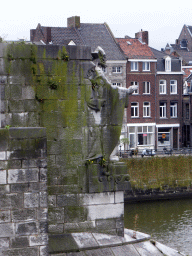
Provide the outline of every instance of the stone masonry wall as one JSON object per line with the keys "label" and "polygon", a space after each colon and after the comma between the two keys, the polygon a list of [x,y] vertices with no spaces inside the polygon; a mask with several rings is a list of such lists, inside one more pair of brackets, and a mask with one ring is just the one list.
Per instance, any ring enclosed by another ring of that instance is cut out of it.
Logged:
{"label": "stone masonry wall", "polygon": [[[94,231],[122,235],[124,231],[123,218],[124,213],[123,200],[123,193],[121,187],[122,181],[121,168],[117,169],[116,174],[111,168],[109,171],[107,166],[102,170],[98,170],[98,174],[94,177],[93,182],[89,182],[90,171],[86,165],[88,152],[88,138],[87,131],[92,129],[89,120],[90,113],[88,113],[87,100],[91,99],[92,88],[92,84],[87,78],[87,72],[93,65],[91,62],[91,53],[89,47],[66,46],[43,46],[27,45],[20,43],[21,44],[0,45],[0,76],[1,98],[1,127],[11,128],[9,130],[13,127],[43,127],[46,129],[47,147],[47,164],[48,218],[48,232],[53,235],[73,232]],[[121,127],[119,126],[113,136],[119,133]],[[99,163],[95,163],[90,165],[92,169]],[[117,185],[111,187],[111,182]],[[115,125],[111,125],[112,132]],[[104,175],[100,179],[99,175]],[[106,172],[107,176],[102,173]]]}
{"label": "stone masonry wall", "polygon": [[46,136],[44,128],[9,128],[5,129],[0,129],[0,255],[5,256],[9,255],[14,256],[20,255],[35,256],[43,256],[47,255],[48,234],[47,233],[47,171],[46,146]]}

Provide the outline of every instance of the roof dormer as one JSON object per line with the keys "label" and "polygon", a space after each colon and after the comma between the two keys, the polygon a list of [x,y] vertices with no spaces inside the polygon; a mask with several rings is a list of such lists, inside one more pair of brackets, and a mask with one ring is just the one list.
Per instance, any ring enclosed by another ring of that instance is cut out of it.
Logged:
{"label": "roof dormer", "polygon": [[165,59],[165,71],[167,72],[171,72],[171,57],[170,56],[166,56]]}

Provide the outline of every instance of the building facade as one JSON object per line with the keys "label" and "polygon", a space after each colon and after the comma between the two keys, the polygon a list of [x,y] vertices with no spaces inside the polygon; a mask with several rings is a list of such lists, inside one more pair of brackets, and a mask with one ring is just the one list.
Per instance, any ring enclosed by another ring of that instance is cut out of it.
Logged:
{"label": "building facade", "polygon": [[[122,39],[116,39],[119,43],[127,58],[127,62],[126,83],[127,87],[134,85],[138,85],[138,90],[133,93],[129,98],[129,106],[127,110],[127,136],[129,140],[129,149],[133,149],[137,148],[141,150],[146,147],[151,148],[155,148],[155,81],[156,63],[157,61],[153,53],[147,44],[148,40],[145,42],[142,38],[142,31],[139,34],[139,39],[135,38],[135,39],[126,38]],[[145,36],[144,39],[149,38],[146,36],[146,32],[143,32]],[[135,35],[138,36],[138,33]]]}

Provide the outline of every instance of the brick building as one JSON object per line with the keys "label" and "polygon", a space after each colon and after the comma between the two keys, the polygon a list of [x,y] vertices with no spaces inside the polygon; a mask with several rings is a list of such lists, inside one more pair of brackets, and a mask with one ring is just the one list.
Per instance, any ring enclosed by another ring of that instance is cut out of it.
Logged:
{"label": "brick building", "polygon": [[144,147],[155,148],[155,86],[156,64],[157,61],[153,53],[148,45],[148,32],[144,31],[135,34],[137,38],[133,39],[129,38],[117,39],[117,41],[122,49],[127,59],[127,63],[126,84],[128,88],[131,85],[138,85],[138,90],[133,93],[129,98],[129,106],[127,112],[127,135],[129,139],[130,143],[130,149],[135,149],[137,146],[139,150],[142,150]]}
{"label": "brick building", "polygon": [[156,96],[155,94],[156,102],[156,146],[157,150],[161,150],[165,147],[170,148],[174,148],[176,149],[181,147],[182,108],[182,86],[183,82],[182,59],[170,56],[151,48],[154,54],[157,59],[156,86]]}

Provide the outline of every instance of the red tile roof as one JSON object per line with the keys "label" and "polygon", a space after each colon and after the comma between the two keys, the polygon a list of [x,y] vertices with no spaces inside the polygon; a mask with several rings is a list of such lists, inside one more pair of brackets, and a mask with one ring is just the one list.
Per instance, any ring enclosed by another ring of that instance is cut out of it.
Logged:
{"label": "red tile roof", "polygon": [[155,59],[155,57],[149,46],[146,44],[141,43],[138,39],[121,38],[117,38],[116,40],[126,56],[131,59]]}

